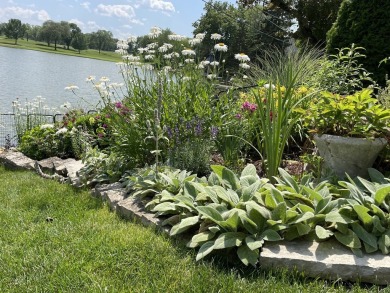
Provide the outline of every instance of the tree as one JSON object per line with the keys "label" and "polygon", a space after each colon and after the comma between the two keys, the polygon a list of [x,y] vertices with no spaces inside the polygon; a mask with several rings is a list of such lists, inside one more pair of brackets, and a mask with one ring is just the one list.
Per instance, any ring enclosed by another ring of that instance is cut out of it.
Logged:
{"label": "tree", "polygon": [[342,0],[238,0],[238,2],[246,6],[254,6],[254,4],[260,4],[264,7],[265,11],[270,12],[276,9],[279,9],[290,15],[290,17],[296,19],[298,27],[296,32],[293,33],[293,37],[303,43],[307,43],[307,42],[313,46],[318,46],[325,47],[326,41],[326,34],[336,19],[338,10],[341,4]]}
{"label": "tree", "polygon": [[332,54],[337,52],[338,48],[350,47],[353,43],[355,46],[365,48],[365,52],[366,58],[361,60],[363,67],[373,74],[373,78],[381,84],[385,84],[385,75],[390,72],[390,64],[382,64],[378,67],[381,60],[390,56],[389,36],[390,28],[390,23],[388,20],[390,17],[390,1],[374,0],[369,1],[359,0],[344,0],[340,8],[337,19],[328,33],[327,38],[327,52]]}
{"label": "tree", "polygon": [[288,29],[292,22],[282,14],[275,20],[272,14],[265,15],[262,11],[262,7],[257,6],[252,9],[247,9],[240,5],[236,7],[223,2],[216,2],[210,1],[204,8],[205,13],[192,25],[195,27],[194,34],[206,32],[206,36],[200,48],[200,55],[202,58],[210,55],[210,49],[214,47],[214,42],[210,37],[212,33],[218,33],[222,35],[222,41],[227,44],[229,51],[223,54],[229,64],[235,64],[234,55],[238,53],[242,52],[252,57],[253,61],[257,55],[262,54],[271,47],[276,47],[283,49],[289,45]]}
{"label": "tree", "polygon": [[113,43],[113,36],[112,32],[104,30],[98,30],[98,31],[91,34],[90,37],[91,45],[93,45],[95,50],[96,48],[99,52],[100,55],[101,50],[103,50],[108,47],[110,47],[110,43]]}
{"label": "tree", "polygon": [[46,41],[49,47],[53,41],[55,46],[55,50],[57,50],[57,42],[60,40],[61,36],[61,27],[60,23],[55,22],[51,20],[48,20],[43,23],[40,33],[40,37]]}
{"label": "tree", "polygon": [[74,49],[78,50],[79,53],[79,55],[81,50],[85,50],[88,48],[87,39],[85,35],[80,31],[81,32],[79,32],[75,34],[74,35],[72,39],[72,43],[71,44]]}
{"label": "tree", "polygon": [[5,36],[8,38],[11,38],[15,39],[15,45],[17,44],[17,40],[24,35],[24,34],[26,30],[26,25],[22,24],[22,22],[18,19],[10,19],[6,24],[4,27]]}

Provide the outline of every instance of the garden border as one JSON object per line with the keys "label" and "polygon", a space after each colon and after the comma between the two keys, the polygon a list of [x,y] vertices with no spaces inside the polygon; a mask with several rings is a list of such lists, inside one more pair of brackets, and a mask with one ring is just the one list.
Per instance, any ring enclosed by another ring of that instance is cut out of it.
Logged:
{"label": "garden border", "polygon": [[[328,241],[319,243],[300,240],[294,241],[266,242],[261,250],[259,263],[262,268],[279,268],[296,269],[309,277],[369,283],[380,285],[390,285],[390,256],[377,253],[357,257],[348,249],[335,241]],[[162,220],[157,218],[154,214],[146,211],[143,202],[135,198],[127,197],[125,190],[120,183],[112,183],[98,186],[91,190],[91,194],[107,202],[110,208],[123,218],[135,220],[145,225],[169,234],[169,228],[162,226]],[[54,158],[38,161],[42,168],[52,163],[54,171],[59,170],[69,178],[68,182],[77,187],[77,172],[83,165],[80,161],[72,160],[63,160]],[[14,169],[26,169],[33,170],[35,161],[18,152],[0,150],[0,163]]]}

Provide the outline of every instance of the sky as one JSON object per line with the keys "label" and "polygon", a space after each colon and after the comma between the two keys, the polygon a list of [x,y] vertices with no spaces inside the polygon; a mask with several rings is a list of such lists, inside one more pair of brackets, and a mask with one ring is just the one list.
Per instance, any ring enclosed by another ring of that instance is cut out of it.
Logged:
{"label": "sky", "polygon": [[[170,28],[174,33],[186,36],[191,38],[193,29],[192,24],[201,17],[206,0],[102,0],[0,0],[0,23],[5,22],[12,18],[20,19],[23,23],[27,23],[33,25],[40,25],[47,20],[72,22],[78,25],[84,33],[92,32],[101,29],[111,31],[115,37],[121,39],[130,36],[140,36],[149,33],[151,27],[157,26],[163,29]],[[236,0],[223,0],[235,5]]]}

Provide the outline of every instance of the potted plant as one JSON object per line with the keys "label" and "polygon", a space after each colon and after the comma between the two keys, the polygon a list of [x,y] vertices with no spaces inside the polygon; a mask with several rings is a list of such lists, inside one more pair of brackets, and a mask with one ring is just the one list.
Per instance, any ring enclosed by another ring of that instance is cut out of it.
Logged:
{"label": "potted plant", "polygon": [[310,131],[315,133],[314,138],[320,155],[324,160],[324,170],[329,170],[342,179],[346,173],[352,177],[360,176],[365,178],[368,174],[367,169],[371,167],[379,153],[387,143],[386,136],[389,132],[390,110],[381,105],[376,98],[372,97],[372,89],[364,89],[350,95],[341,95],[328,92],[322,92],[318,98],[312,100],[308,109],[305,113],[305,125],[311,129]]}

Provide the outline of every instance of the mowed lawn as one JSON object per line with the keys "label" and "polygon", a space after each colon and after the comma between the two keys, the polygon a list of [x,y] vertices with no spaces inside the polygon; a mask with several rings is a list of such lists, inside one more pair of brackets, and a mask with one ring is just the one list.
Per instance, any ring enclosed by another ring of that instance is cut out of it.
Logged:
{"label": "mowed lawn", "polygon": [[390,292],[387,288],[369,287],[360,285],[342,284],[329,281],[308,279],[301,273],[281,271],[266,271],[227,264],[224,258],[214,259],[209,258],[202,262],[195,262],[195,251],[187,249],[182,241],[168,237],[138,224],[123,220],[109,210],[99,199],[93,198],[87,190],[81,191],[59,183],[41,178],[32,172],[22,171],[9,171],[0,166],[0,292],[239,292],[368,292]]}

